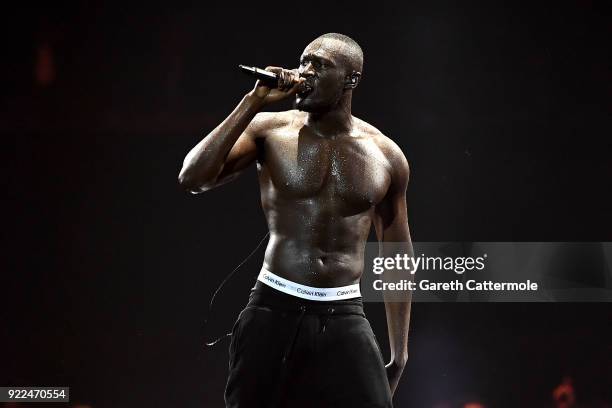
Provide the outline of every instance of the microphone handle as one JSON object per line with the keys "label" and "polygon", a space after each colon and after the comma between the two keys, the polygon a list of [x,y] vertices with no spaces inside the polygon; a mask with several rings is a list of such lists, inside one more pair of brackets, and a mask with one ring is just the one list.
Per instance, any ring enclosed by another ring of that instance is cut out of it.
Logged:
{"label": "microphone handle", "polygon": [[261,69],[256,67],[252,67],[243,65],[238,65],[242,72],[246,74],[262,81],[265,86],[272,88],[278,88],[278,77],[275,73]]}

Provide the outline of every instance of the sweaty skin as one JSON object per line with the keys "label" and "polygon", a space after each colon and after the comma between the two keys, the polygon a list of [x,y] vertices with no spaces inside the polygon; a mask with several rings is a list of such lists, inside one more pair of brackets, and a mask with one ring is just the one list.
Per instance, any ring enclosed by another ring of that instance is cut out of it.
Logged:
{"label": "sweaty skin", "polygon": [[261,146],[258,168],[262,204],[270,231],[270,240],[263,265],[269,270],[295,282],[317,287],[335,287],[358,283],[362,272],[364,247],[370,229],[375,206],[382,201],[391,182],[391,165],[379,145],[384,144],[383,137],[370,126],[353,117],[351,129],[330,138],[319,136],[306,124],[307,116],[305,112],[289,111],[263,119],[267,128],[255,142]]}
{"label": "sweaty skin", "polygon": [[[406,242],[406,252],[412,254],[406,207],[406,192],[409,170],[405,157],[397,145],[375,128],[351,114],[352,90],[358,85],[361,74],[351,60],[346,45],[339,40],[319,38],[311,43],[302,54],[300,68],[292,71],[270,66],[266,69],[280,74],[279,89],[270,89],[258,82],[224,121],[188,153],[178,179],[182,186],[195,194],[219,186],[235,178],[254,161],[257,165],[262,207],[271,233],[263,266],[275,274],[298,283],[316,287],[336,287],[358,283],[363,271],[364,249],[370,229],[373,224],[384,254],[384,242]],[[407,340],[410,310],[410,297],[408,293],[403,302],[385,302],[391,351],[391,362],[386,366],[392,393],[394,392],[407,359]],[[278,113],[259,113],[265,105],[294,96],[297,109]]]}

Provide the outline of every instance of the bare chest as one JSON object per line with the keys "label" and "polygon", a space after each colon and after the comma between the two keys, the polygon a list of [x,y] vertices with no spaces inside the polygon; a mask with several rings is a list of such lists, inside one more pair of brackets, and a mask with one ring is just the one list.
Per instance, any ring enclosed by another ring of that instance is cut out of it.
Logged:
{"label": "bare chest", "polygon": [[354,137],[339,138],[330,140],[311,135],[295,132],[295,134],[276,134],[267,138],[264,144],[263,162],[259,173],[266,178],[267,187],[273,189],[274,193],[289,198],[321,198],[357,210],[364,210],[380,202],[386,193],[390,180],[385,158],[374,142],[366,138]]}

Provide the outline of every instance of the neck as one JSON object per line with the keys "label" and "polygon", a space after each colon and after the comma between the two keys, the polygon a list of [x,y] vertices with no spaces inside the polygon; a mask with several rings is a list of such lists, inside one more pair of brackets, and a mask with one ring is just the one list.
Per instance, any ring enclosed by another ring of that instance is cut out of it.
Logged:
{"label": "neck", "polygon": [[310,112],[305,123],[318,134],[322,137],[328,138],[332,138],[340,134],[345,134],[352,128],[352,118],[351,107],[352,91],[346,91],[334,108],[324,112]]}

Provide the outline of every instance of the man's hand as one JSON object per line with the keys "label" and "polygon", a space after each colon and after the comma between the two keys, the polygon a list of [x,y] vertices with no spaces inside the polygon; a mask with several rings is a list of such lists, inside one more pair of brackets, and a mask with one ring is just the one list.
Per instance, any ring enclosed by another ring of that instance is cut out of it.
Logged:
{"label": "man's hand", "polygon": [[277,74],[279,78],[279,84],[278,88],[271,88],[264,85],[261,81],[257,80],[255,87],[250,93],[260,99],[264,105],[283,100],[292,96],[298,91],[299,87],[305,80],[304,78],[300,78],[297,69],[289,70],[278,67],[267,66],[266,70]]}
{"label": "man's hand", "polygon": [[393,397],[398,384],[405,365],[405,359],[401,362],[399,362],[394,359],[385,366],[387,374],[388,381],[390,386],[391,394]]}

